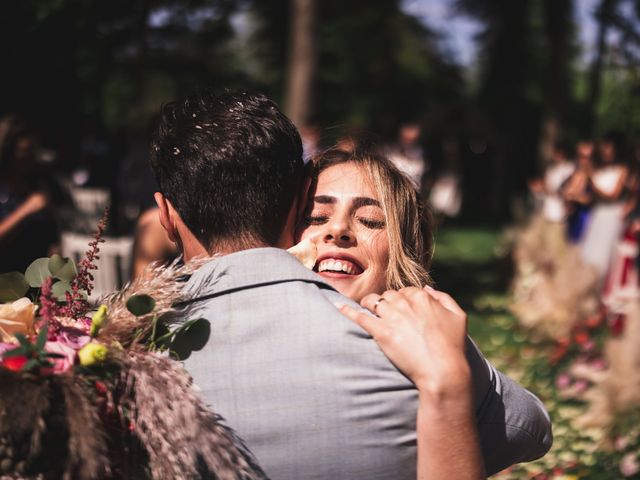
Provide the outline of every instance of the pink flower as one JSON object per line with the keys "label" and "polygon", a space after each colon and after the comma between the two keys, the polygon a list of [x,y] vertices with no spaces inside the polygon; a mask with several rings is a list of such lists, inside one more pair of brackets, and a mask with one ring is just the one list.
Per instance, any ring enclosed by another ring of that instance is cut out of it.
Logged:
{"label": "pink flower", "polygon": [[556,387],[560,390],[564,390],[569,387],[572,381],[570,376],[566,373],[562,373],[557,376],[556,381]]}
{"label": "pink flower", "polygon": [[0,342],[0,355],[1,357],[3,353],[9,350],[15,349],[17,345],[12,343],[4,343]]}
{"label": "pink flower", "polygon": [[589,386],[589,382],[588,381],[583,379],[579,379],[574,383],[574,387],[575,393],[579,395],[585,392]]}
{"label": "pink flower", "polygon": [[590,363],[591,367],[597,370],[604,370],[607,366],[607,365],[604,359],[600,358],[596,359],[595,359]]}
{"label": "pink flower", "polygon": [[634,475],[640,471],[640,465],[638,461],[637,457],[635,453],[631,452],[623,456],[619,467],[622,474],[626,477]]}
{"label": "pink flower", "polygon": [[90,341],[90,336],[85,332],[79,329],[71,327],[62,327],[59,332],[57,336],[56,341],[65,345],[75,350],[79,350]]}
{"label": "pink flower", "polygon": [[615,440],[614,444],[615,448],[619,451],[623,450],[628,446],[629,442],[628,438],[626,437],[617,437]]}
{"label": "pink flower", "polygon": [[46,342],[44,349],[48,352],[62,355],[62,358],[53,358],[51,360],[54,365],[50,373],[58,374],[63,373],[70,369],[74,363],[76,355],[76,351],[68,345],[61,342],[56,341],[54,342]]}
{"label": "pink flower", "polygon": [[580,346],[581,351],[586,352],[591,352],[595,349],[596,345],[594,341],[590,339],[589,339]]}

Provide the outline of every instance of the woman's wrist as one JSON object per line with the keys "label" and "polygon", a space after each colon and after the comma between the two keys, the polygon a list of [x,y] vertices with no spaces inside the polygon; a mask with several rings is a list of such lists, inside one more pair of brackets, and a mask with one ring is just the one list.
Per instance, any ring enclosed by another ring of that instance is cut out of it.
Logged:
{"label": "woman's wrist", "polygon": [[464,406],[470,404],[472,387],[471,376],[471,370],[465,358],[456,360],[448,359],[446,365],[440,367],[436,366],[429,372],[416,382],[416,386],[419,394],[420,404],[432,406],[445,405],[449,405],[453,406],[458,405]]}

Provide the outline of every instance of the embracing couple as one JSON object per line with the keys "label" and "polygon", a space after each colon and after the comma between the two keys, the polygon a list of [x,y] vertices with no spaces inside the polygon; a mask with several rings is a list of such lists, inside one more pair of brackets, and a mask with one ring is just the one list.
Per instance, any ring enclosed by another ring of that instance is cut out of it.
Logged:
{"label": "embracing couple", "polygon": [[[267,476],[275,480],[342,479],[483,478],[515,463],[541,457],[551,446],[551,425],[539,399],[492,367],[466,335],[466,315],[451,297],[430,287],[427,269],[432,251],[428,217],[410,180],[383,157],[370,153],[325,152],[304,168],[300,135],[276,104],[262,95],[231,93],[191,97],[165,105],[151,145],[151,162],[161,189],[156,195],[162,224],[187,260],[203,256],[212,257],[186,283],[190,295],[189,316],[208,319],[211,329],[207,344],[184,362],[205,400],[244,441]],[[317,247],[317,258],[307,267],[285,250],[303,239]]]}

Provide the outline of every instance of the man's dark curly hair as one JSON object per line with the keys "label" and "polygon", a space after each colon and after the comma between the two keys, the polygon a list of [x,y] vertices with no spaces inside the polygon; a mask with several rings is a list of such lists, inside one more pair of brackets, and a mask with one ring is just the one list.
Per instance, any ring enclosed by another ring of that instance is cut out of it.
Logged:
{"label": "man's dark curly hair", "polygon": [[219,244],[250,245],[260,243],[275,245],[284,227],[303,172],[302,147],[300,136],[292,123],[279,109],[275,103],[263,95],[243,92],[228,92],[218,96],[208,94],[190,97],[163,105],[159,124],[151,142],[150,158],[161,192],[172,204],[188,227],[209,251]]}

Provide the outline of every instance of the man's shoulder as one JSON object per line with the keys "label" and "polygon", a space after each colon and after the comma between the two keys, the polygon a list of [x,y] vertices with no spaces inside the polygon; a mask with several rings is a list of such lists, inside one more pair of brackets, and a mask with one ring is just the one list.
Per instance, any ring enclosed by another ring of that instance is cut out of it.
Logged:
{"label": "man's shoulder", "polygon": [[295,257],[282,249],[274,248],[256,248],[235,252],[227,255],[215,256],[201,266],[191,277],[186,286],[188,292],[195,295],[228,288],[240,288],[244,286],[260,286],[290,280],[305,280],[322,284],[327,288],[331,288],[324,280],[312,271],[303,266]]}
{"label": "man's shoulder", "polygon": [[[319,275],[301,264],[295,257],[284,250],[275,248],[258,248],[238,252],[228,255],[213,258],[198,269],[187,283],[186,288],[191,303],[203,303],[224,296],[237,298],[248,296],[259,296],[270,305],[276,304],[290,307],[308,307],[311,301],[316,309],[325,306],[332,313],[340,315],[334,305],[347,303],[360,308],[356,303],[339,293]],[[286,296],[287,301],[283,302]]]}

